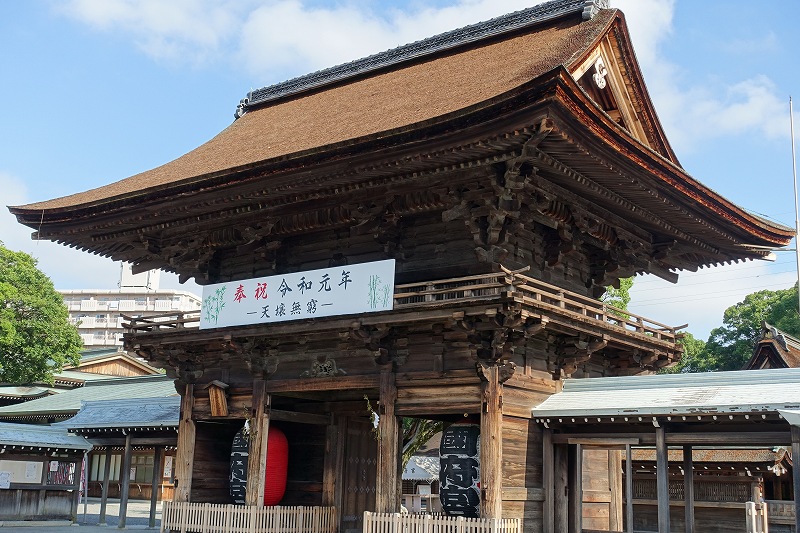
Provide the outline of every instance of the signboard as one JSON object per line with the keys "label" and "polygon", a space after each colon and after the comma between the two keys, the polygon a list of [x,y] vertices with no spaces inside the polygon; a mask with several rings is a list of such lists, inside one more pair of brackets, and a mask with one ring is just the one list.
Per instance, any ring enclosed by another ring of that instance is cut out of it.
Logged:
{"label": "signboard", "polygon": [[392,310],[393,303],[395,260],[388,260],[329,268],[208,285],[203,288],[200,329],[267,323],[341,315]]}

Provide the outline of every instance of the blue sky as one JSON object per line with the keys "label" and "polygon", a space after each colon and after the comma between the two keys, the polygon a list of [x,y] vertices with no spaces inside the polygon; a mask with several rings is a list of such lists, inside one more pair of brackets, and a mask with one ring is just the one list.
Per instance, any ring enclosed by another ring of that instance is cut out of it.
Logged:
{"label": "blue sky", "polygon": [[[165,163],[203,143],[231,123],[237,102],[250,90],[537,3],[533,0],[346,1],[256,0],[30,0],[0,1],[0,204],[13,205],[47,199],[100,186]],[[796,0],[702,0],[610,0],[625,12],[642,70],[657,111],[682,165],[696,178],[743,207],[793,227],[794,216],[788,98],[800,99],[799,44],[795,26]],[[721,322],[723,310],[754,290],[787,288],[797,279],[794,253],[780,251],[776,263],[749,263],[683,274],[677,286],[646,277],[637,279],[631,310],[669,325],[690,324],[689,331],[702,338]],[[114,288],[118,280],[118,264],[47,242],[30,242],[29,232],[4,211],[0,212],[0,241],[33,254],[58,288]],[[161,284],[178,287],[173,277]]]}

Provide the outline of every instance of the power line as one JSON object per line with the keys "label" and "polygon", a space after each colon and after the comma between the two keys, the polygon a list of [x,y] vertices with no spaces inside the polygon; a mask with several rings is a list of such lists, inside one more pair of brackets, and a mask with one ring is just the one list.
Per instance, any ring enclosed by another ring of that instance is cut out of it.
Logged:
{"label": "power line", "polygon": [[[725,283],[738,280],[758,278],[765,278],[765,277],[781,275],[789,273],[795,273],[794,269],[788,270],[750,276],[743,276],[724,278],[711,281],[702,281],[695,283],[686,283],[679,285],[682,287],[687,287],[701,285],[707,285],[717,283]],[[661,287],[651,287],[653,288],[639,289],[635,289],[635,293],[659,290],[666,290]]]}
{"label": "power line", "polygon": [[743,293],[745,296],[754,292],[774,287],[783,287],[784,289],[791,288],[782,283],[780,284],[773,284],[746,288],[727,290],[729,291],[718,291],[694,294],[692,297],[679,296],[640,301],[632,301],[628,307],[634,307],[656,305],[680,302],[690,302],[702,300],[710,300],[722,298],[732,294]]}

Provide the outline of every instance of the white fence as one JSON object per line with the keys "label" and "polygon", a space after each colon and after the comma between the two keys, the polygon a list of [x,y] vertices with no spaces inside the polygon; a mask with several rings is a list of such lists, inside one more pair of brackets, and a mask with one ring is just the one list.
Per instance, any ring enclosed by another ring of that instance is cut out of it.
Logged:
{"label": "white fence", "polygon": [[164,502],[161,523],[161,532],[170,531],[186,533],[335,533],[338,528],[338,520],[336,509],[332,507],[304,506],[281,506],[263,507],[202,503],[174,502]]}
{"label": "white fence", "polygon": [[363,533],[522,533],[521,519],[489,519],[423,515],[414,515],[395,513],[380,513],[364,512]]}

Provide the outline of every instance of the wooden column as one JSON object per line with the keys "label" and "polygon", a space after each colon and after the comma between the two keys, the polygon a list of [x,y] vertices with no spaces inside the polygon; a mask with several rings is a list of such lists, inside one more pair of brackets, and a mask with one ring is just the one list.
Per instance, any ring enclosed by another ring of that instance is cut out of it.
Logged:
{"label": "wooden column", "polygon": [[633,524],[633,499],[632,452],[631,445],[627,444],[626,449],[625,483],[626,515],[626,533],[634,533]]}
{"label": "wooden column", "polygon": [[581,533],[582,529],[582,505],[583,501],[582,478],[582,471],[583,447],[579,444],[569,445],[569,476],[568,517],[568,533]]}
{"label": "wooden column", "polygon": [[157,506],[160,483],[162,475],[162,468],[163,446],[155,446],[154,456],[153,471],[151,483],[151,492],[149,516],[149,527],[154,529],[156,521],[156,510]]}
{"label": "wooden column", "polygon": [[693,475],[693,468],[692,445],[683,445],[683,452],[684,487],[685,503],[685,533],[694,533],[694,498]]}
{"label": "wooden column", "polygon": [[500,370],[497,364],[487,364],[479,363],[482,380],[482,405],[480,423],[480,469],[481,491],[481,518],[502,518],[502,435],[503,425],[502,402],[502,387],[500,379]]}
{"label": "wooden column", "polygon": [[[795,531],[800,533],[800,468],[795,467],[793,470],[793,483],[795,510]],[[795,458],[800,457],[800,427],[792,425],[791,428],[792,452],[792,457]]]}
{"label": "wooden column", "polygon": [[265,393],[265,381],[261,379],[255,379],[253,385],[252,408],[253,415],[250,421],[250,446],[248,462],[247,484],[245,501],[246,505],[264,507],[265,475],[269,425],[270,421],[271,395]]}
{"label": "wooden column", "polygon": [[132,435],[130,429],[126,436],[125,445],[123,465],[121,471],[122,491],[119,510],[119,519],[118,528],[123,530],[126,526],[126,521],[127,507],[130,485],[130,471],[132,459],[132,442],[131,444]]}
{"label": "wooden column", "polygon": [[554,478],[554,452],[552,438],[552,429],[545,428],[542,435],[543,461],[542,465],[543,469],[542,477],[543,479],[542,484],[544,493],[543,512],[543,529],[544,533],[555,533],[554,494],[555,487]]}
{"label": "wooden column", "polygon": [[174,502],[190,502],[193,467],[196,427],[193,418],[194,384],[186,384],[181,401],[178,437],[175,465],[175,483]]}
{"label": "wooden column", "polygon": [[103,473],[103,478],[101,498],[101,504],[99,514],[99,518],[98,525],[106,525],[106,517],[108,493],[110,477],[110,471],[113,453],[111,445],[108,445],[105,456],[105,461]]}
{"label": "wooden column", "polygon": [[669,498],[668,467],[668,450],[665,437],[665,430],[663,426],[656,427],[656,448],[657,470],[657,491],[658,513],[658,529],[659,533],[670,533]]}
{"label": "wooden column", "polygon": [[341,490],[344,467],[344,446],[346,431],[346,418],[334,415],[331,424],[327,425],[324,463],[323,470],[322,505],[335,507],[341,510],[342,500]]}
{"label": "wooden column", "polygon": [[623,527],[623,503],[622,456],[621,450],[617,449],[608,449],[609,479],[609,488],[611,492],[611,496],[609,520],[609,531],[622,531]]}
{"label": "wooden column", "polygon": [[569,501],[568,495],[569,487],[569,460],[568,446],[565,444],[556,444],[553,446],[554,474],[554,488],[553,492],[554,502],[554,531],[559,533],[568,531]]}
{"label": "wooden column", "polygon": [[401,499],[400,490],[400,468],[401,464],[400,419],[395,414],[395,405],[397,397],[397,392],[394,373],[389,369],[384,369],[380,376],[380,390],[378,432],[379,436],[378,451],[376,506],[376,512],[383,512],[390,513],[399,512]]}

